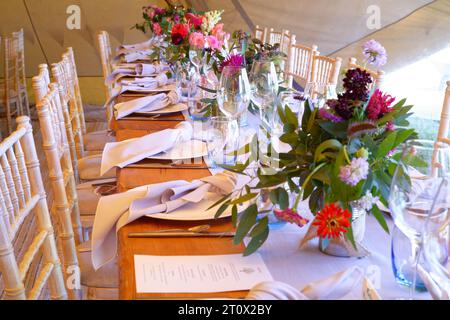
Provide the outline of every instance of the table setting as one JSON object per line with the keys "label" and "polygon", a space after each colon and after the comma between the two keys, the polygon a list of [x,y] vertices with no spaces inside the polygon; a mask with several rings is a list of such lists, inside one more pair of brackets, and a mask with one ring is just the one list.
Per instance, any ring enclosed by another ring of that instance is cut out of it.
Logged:
{"label": "table setting", "polygon": [[[407,120],[412,106],[375,87],[369,73],[358,68],[343,73],[343,87],[318,90],[319,86],[308,85],[302,90],[287,88],[281,79],[279,64],[285,57],[279,48],[253,43],[244,32],[226,33],[220,22],[222,11],[195,13],[180,7],[146,8],[146,21],[137,29],[153,31],[154,37],[144,43],[119,46],[113,71],[106,81],[114,86],[113,95],[104,106],[113,110],[111,122],[118,141],[106,144],[102,154],[101,175],[117,167],[118,192],[101,197],[97,207],[92,234],[92,262],[95,270],[117,259],[120,275],[120,295],[121,299],[194,298],[224,298],[258,300],[315,300],[448,299],[448,230],[450,199],[449,171],[450,155],[448,146],[418,139]],[[382,52],[366,51],[369,65],[380,61]],[[176,16],[179,23],[171,23]]]}

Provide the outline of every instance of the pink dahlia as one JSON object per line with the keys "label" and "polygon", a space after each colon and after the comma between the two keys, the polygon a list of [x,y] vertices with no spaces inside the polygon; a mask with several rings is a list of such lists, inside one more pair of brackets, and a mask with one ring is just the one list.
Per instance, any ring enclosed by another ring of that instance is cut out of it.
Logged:
{"label": "pink dahlia", "polygon": [[205,45],[205,38],[202,33],[198,32],[193,32],[189,37],[189,43],[191,47],[198,49],[203,49]]}
{"label": "pink dahlia", "polygon": [[383,94],[378,88],[373,94],[368,104],[366,109],[367,117],[372,120],[377,120],[387,113],[394,111],[390,106],[395,100],[395,98],[387,94]]}

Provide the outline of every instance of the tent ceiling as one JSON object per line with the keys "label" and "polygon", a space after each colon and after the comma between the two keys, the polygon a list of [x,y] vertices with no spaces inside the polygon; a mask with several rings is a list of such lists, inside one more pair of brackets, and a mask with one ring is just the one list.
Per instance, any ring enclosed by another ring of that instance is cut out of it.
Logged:
{"label": "tent ceiling", "polygon": [[[450,24],[450,1],[446,0],[412,0],[404,1],[382,0],[279,0],[275,1],[257,0],[232,0],[228,1],[210,0],[192,0],[188,2],[198,9],[225,9],[223,20],[229,31],[240,29],[250,31],[253,25],[269,26],[278,29],[287,29],[297,35],[298,42],[306,44],[317,44],[322,54],[336,54],[345,58],[360,51],[360,41],[369,35],[380,40],[386,45],[392,60],[388,68],[398,67],[407,55],[432,53],[449,42],[448,35]],[[96,33],[104,28],[111,33],[114,47],[119,43],[131,43],[144,40],[145,36],[138,31],[129,28],[141,19],[141,7],[150,3],[158,3],[163,6],[164,1],[135,0],[131,1],[115,0],[9,0],[0,2],[0,33],[5,34],[23,27],[26,35],[27,75],[31,76],[37,73],[37,64],[57,61],[65,47],[72,46],[75,50],[80,76],[101,76],[100,62],[96,45]],[[66,29],[67,7],[74,4],[80,6],[82,11],[81,30],[70,30]],[[369,5],[378,5],[381,10],[381,21],[382,29],[378,31],[368,29],[366,22],[368,18],[367,9]],[[430,48],[429,53],[423,48]]]}

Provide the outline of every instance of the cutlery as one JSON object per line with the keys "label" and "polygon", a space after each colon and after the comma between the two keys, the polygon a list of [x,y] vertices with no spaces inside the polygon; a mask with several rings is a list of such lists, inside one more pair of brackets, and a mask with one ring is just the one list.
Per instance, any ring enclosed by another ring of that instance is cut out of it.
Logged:
{"label": "cutlery", "polygon": [[208,166],[204,164],[172,164],[152,163],[139,163],[135,164],[131,164],[126,167],[129,168],[152,168],[169,169],[173,169],[177,168],[182,169],[208,169]]}
{"label": "cutlery", "polygon": [[179,232],[195,232],[199,233],[204,232],[210,229],[210,225],[200,225],[185,229],[168,229],[162,230],[148,231],[144,233],[160,233]]}
{"label": "cutlery", "polygon": [[156,232],[142,232],[140,233],[129,233],[128,236],[130,238],[162,238],[183,237],[234,237],[236,232],[164,232],[160,233]]}

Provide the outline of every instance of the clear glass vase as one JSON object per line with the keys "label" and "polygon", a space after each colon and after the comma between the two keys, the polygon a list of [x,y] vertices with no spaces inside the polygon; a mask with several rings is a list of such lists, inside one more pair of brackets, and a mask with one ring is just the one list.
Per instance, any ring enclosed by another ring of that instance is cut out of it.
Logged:
{"label": "clear glass vase", "polygon": [[[340,257],[353,257],[356,255],[350,253],[347,247],[340,238],[336,239],[319,238],[319,250],[325,254]],[[358,206],[352,206],[352,226],[355,242],[360,243],[363,241],[365,233],[366,219],[367,214],[366,210]],[[367,254],[364,252],[357,252],[359,258],[363,257]]]}

